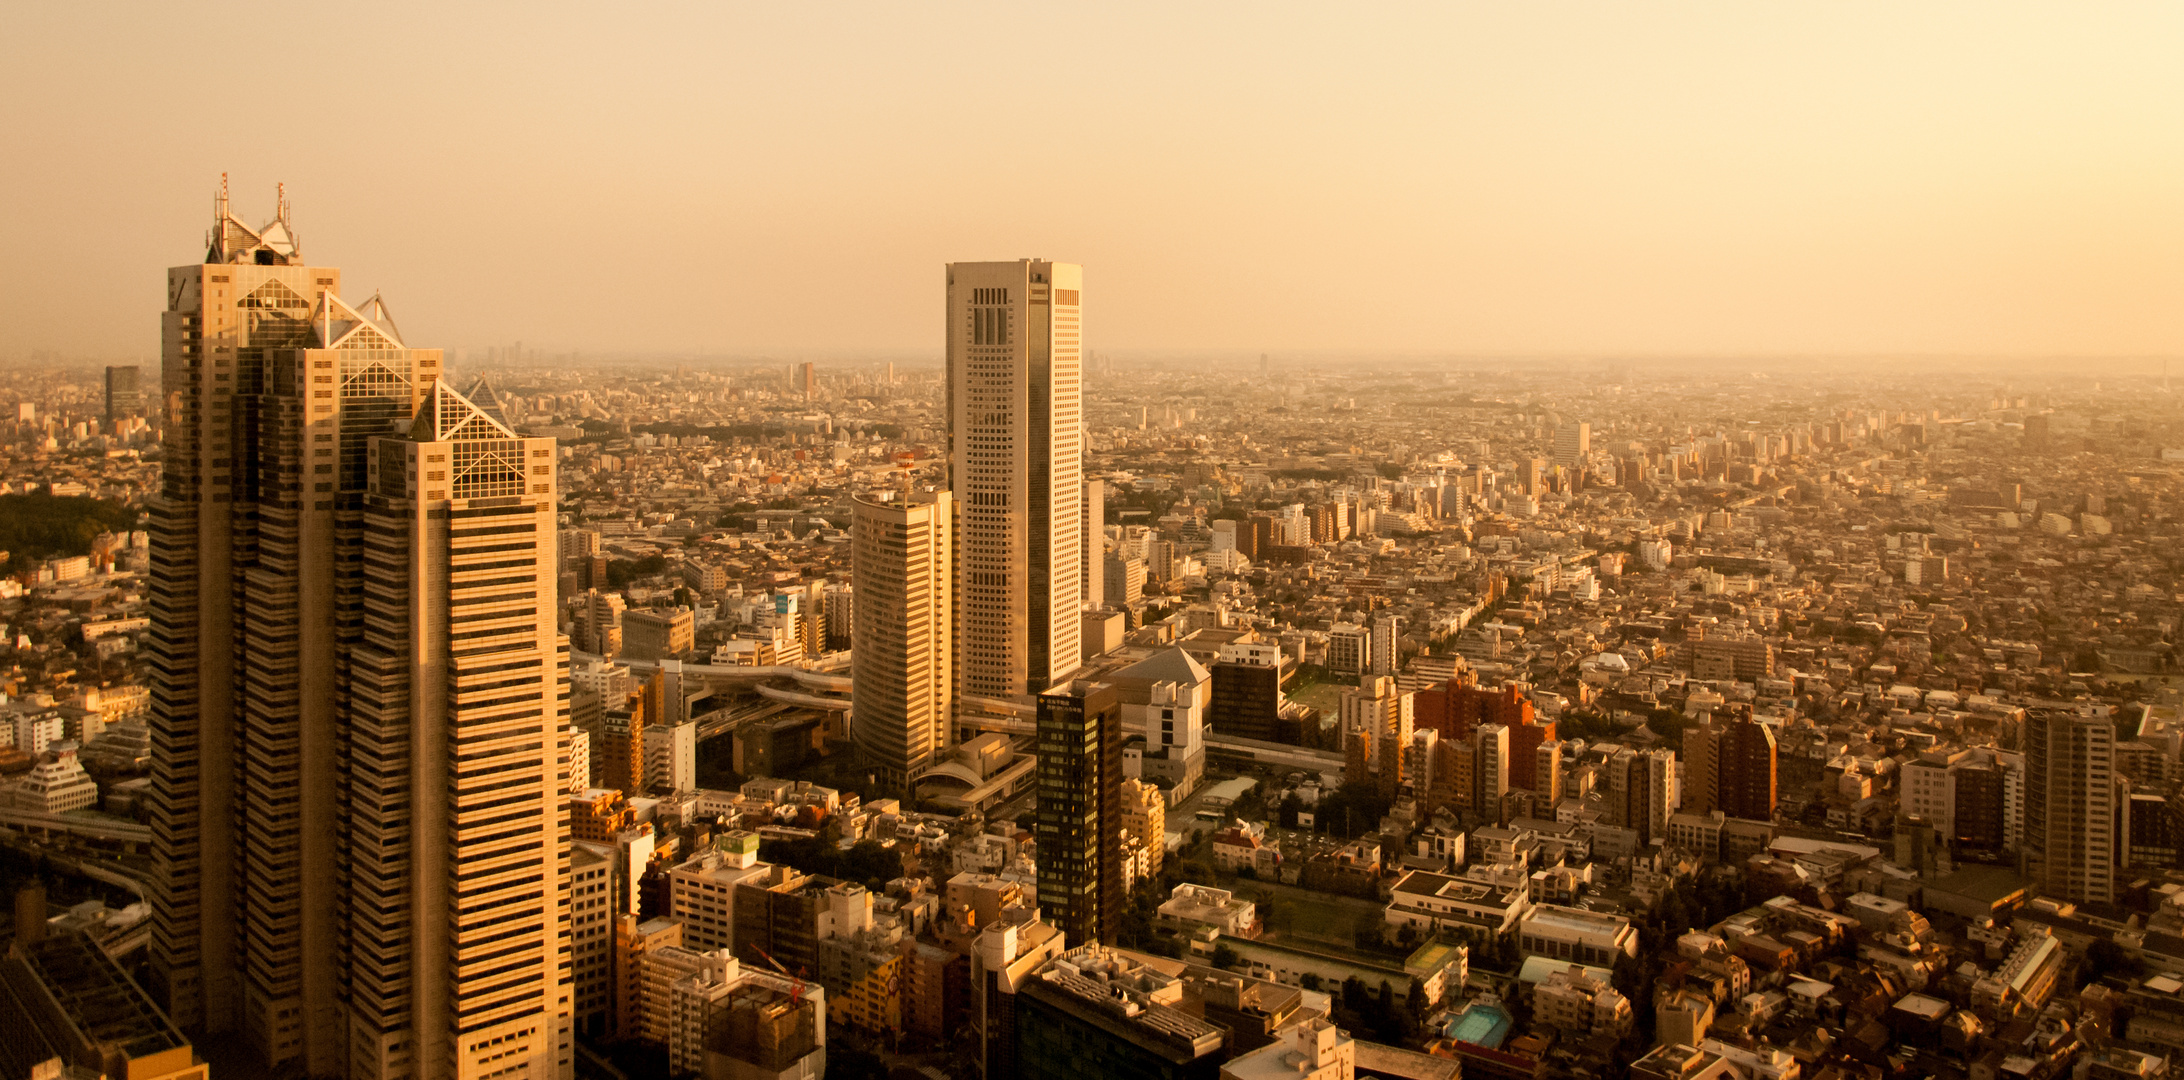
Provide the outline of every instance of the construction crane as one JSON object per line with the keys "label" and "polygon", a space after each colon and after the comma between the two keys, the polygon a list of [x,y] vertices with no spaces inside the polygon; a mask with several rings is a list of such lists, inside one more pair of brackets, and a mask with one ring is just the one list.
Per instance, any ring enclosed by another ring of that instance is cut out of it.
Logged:
{"label": "construction crane", "polygon": [[792,983],[790,998],[792,1005],[801,1005],[805,986],[804,980],[800,976],[793,974],[782,964],[764,949],[753,944],[753,949],[771,966],[784,977],[790,979]]}

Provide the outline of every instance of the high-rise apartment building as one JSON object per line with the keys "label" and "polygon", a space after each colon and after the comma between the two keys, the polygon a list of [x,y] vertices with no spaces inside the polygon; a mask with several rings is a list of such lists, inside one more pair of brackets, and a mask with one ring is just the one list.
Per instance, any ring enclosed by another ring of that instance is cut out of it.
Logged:
{"label": "high-rise apartment building", "polygon": [[853,499],[852,538],[856,619],[853,628],[853,739],[863,762],[886,790],[908,795],[909,785],[947,751],[955,669],[952,536],[956,509],[949,492],[911,492],[896,501],[880,502],[863,496]]}
{"label": "high-rise apartment building", "polygon": [[140,387],[140,369],[136,365],[124,366],[109,366],[105,368],[105,418],[110,421],[144,414],[143,396]]}
{"label": "high-rise apartment building", "polygon": [[2024,826],[2022,840],[2025,872],[2039,894],[2065,901],[2107,903],[2114,900],[2116,817],[2113,720],[2102,711],[2090,708],[2078,710],[2040,710],[2027,717],[2024,728]]}
{"label": "high-rise apartment building", "polygon": [[1036,827],[1039,905],[1072,945],[1111,940],[1119,927],[1127,875],[1121,870],[1121,783],[1123,779],[1121,697],[1112,685],[1083,683],[1037,696],[1037,780]]}
{"label": "high-rise apartment building", "polygon": [[407,348],[382,303],[343,303],[337,271],[303,264],[283,200],[272,223],[253,230],[231,215],[223,189],[204,262],[168,271],[162,374],[168,437],[160,497],[151,501],[153,936],[153,981],[184,1028],[240,1034],[268,1069],[351,1076],[478,1076],[486,1060],[565,1077],[571,1069],[565,785],[567,646],[555,633],[554,441],[518,437],[491,409],[445,384],[439,351]]}
{"label": "high-rise apartment building", "polygon": [[957,544],[959,693],[1018,698],[1041,693],[1069,675],[1080,663],[1082,525],[1081,266],[1028,259],[1014,262],[954,263],[946,269],[946,302],[950,485],[959,504]]}
{"label": "high-rise apartment building", "polygon": [[1396,673],[1400,655],[1400,618],[1392,613],[1383,613],[1375,616],[1371,624],[1369,666],[1370,674],[1377,676],[1392,676]]}
{"label": "high-rise apartment building", "polygon": [[1404,779],[1403,757],[1410,744],[1414,721],[1414,694],[1400,692],[1393,677],[1362,677],[1357,687],[1342,689],[1338,707],[1338,723],[1346,754],[1346,780],[1378,777],[1384,790],[1391,791],[1400,786]]}
{"label": "high-rise apartment building", "polygon": [[1748,704],[1719,707],[1704,725],[1685,731],[1684,752],[1685,792],[1683,810],[1703,816],[1719,809],[1730,817],[1761,821],[1772,821],[1778,794],[1778,748],[1773,728],[1754,719]]}

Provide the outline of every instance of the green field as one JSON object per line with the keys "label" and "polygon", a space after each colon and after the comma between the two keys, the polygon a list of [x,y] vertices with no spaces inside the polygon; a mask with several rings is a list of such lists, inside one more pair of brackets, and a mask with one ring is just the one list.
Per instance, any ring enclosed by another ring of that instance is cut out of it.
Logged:
{"label": "green field", "polygon": [[1237,896],[1254,900],[1269,940],[1354,950],[1359,931],[1375,929],[1384,917],[1384,906],[1374,901],[1319,892],[1296,886],[1241,879],[1227,886]]}
{"label": "green field", "polygon": [[1324,714],[1332,715],[1338,711],[1342,691],[1355,685],[1340,681],[1322,681],[1311,675],[1300,675],[1285,692],[1287,699],[1319,710]]}

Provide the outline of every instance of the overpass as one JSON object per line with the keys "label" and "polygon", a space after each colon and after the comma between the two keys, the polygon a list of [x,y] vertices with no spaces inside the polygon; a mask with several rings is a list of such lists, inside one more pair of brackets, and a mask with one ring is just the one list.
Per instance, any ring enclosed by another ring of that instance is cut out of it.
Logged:
{"label": "overpass", "polygon": [[[685,663],[680,666],[681,676],[721,685],[758,683],[753,689],[771,699],[828,710],[842,711],[848,708],[852,682],[850,676],[819,669],[793,665],[724,665]],[[661,662],[653,660],[623,659],[618,661],[629,668],[633,675],[648,675],[661,667]],[[828,669],[845,667],[849,653],[843,652],[820,658],[815,664]],[[774,680],[793,681],[802,691],[763,685]]]}
{"label": "overpass", "polygon": [[55,834],[64,834],[104,843],[149,844],[152,838],[150,827],[121,819],[103,816],[85,816],[74,814],[57,814],[10,808],[0,808],[0,825],[14,831],[49,837]]}
{"label": "overpass", "polygon": [[1205,739],[1206,751],[1209,757],[1217,755],[1233,759],[1240,758],[1259,764],[1307,772],[1341,774],[1346,764],[1343,755],[1327,751],[1314,750],[1290,745],[1209,733]]}

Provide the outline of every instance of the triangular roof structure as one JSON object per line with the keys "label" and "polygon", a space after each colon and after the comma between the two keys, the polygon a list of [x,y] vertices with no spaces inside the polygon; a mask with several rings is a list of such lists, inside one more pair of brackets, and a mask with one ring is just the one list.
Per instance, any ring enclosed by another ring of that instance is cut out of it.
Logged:
{"label": "triangular roof structure", "polygon": [[275,219],[255,230],[235,216],[230,207],[226,177],[223,173],[220,189],[215,198],[213,227],[208,237],[207,263],[262,263],[287,266],[300,257],[300,248],[289,221],[289,208],[283,184],[278,195]]}
{"label": "triangular roof structure", "polygon": [[483,413],[505,428],[513,429],[513,425],[508,420],[502,398],[490,386],[484,377],[480,376],[474,380],[464,396]]}
{"label": "triangular roof structure", "polygon": [[1166,682],[1195,686],[1210,679],[1210,672],[1180,646],[1172,646],[1136,663],[1114,672],[1108,678],[1142,680],[1148,684]]}
{"label": "triangular roof structure", "polygon": [[312,324],[317,338],[316,347],[325,349],[348,348],[406,348],[386,311],[383,303],[377,293],[364,306],[378,315],[375,319],[349,305],[330,292],[325,292],[311,316]]}
{"label": "triangular roof structure", "polygon": [[515,439],[519,437],[511,428],[482,409],[443,380],[434,380],[413,421],[408,437],[414,441],[425,442]]}

